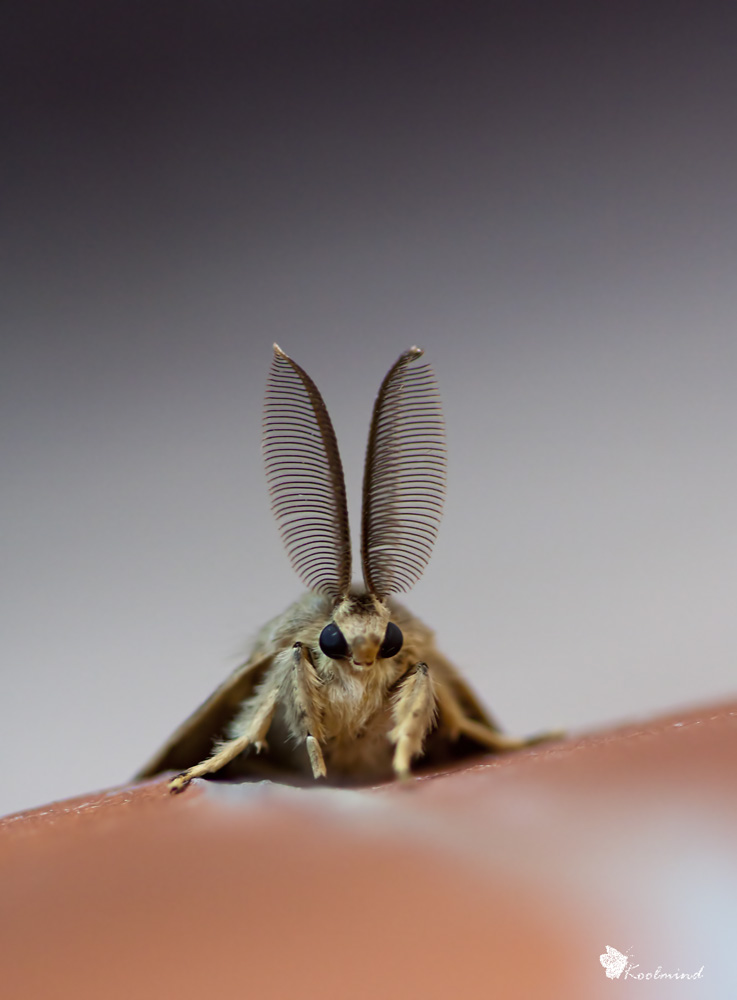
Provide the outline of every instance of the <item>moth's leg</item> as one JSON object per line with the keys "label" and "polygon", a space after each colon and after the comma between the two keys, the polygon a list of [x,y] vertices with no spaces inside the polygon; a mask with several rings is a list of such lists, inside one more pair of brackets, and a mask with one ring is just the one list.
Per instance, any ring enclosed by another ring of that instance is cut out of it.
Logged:
{"label": "moth's leg", "polygon": [[324,738],[323,723],[323,698],[322,683],[311,661],[307,648],[300,641],[293,646],[291,665],[287,683],[289,684],[291,697],[285,699],[287,722],[294,736],[305,742],[314,778],[324,778],[327,772],[320,743]]}
{"label": "moth's leg", "polygon": [[434,725],[437,709],[436,696],[432,679],[427,664],[419,662],[403,678],[397,688],[393,699],[392,713],[395,724],[388,737],[395,745],[393,768],[396,775],[400,778],[408,778],[412,760],[421,754],[425,738]]}
{"label": "moth's leg", "polygon": [[259,752],[266,748],[265,739],[279,698],[282,680],[282,673],[273,668],[261,686],[247,704],[248,712],[243,730],[239,735],[220,744],[209,758],[190,768],[170,781],[169,788],[171,792],[180,792],[192,779],[217,772],[250,746]]}
{"label": "moth's leg", "polygon": [[556,738],[559,734],[551,733],[525,738],[512,737],[501,733],[488,725],[468,717],[450,686],[446,684],[437,684],[437,695],[443,727],[453,741],[460,735],[465,735],[481,745],[496,751],[504,751],[524,748],[552,738]]}

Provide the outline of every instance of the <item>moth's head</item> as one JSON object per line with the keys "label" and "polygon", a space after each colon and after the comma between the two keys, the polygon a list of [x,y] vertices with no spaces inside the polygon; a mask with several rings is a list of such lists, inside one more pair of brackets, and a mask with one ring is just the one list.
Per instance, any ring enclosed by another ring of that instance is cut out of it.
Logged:
{"label": "moth's head", "polygon": [[399,652],[403,643],[403,636],[397,625],[390,621],[390,612],[388,606],[372,594],[349,594],[336,605],[332,619],[322,630],[319,641],[322,652],[332,659],[348,661],[354,670],[362,670],[371,667],[377,659],[389,659]]}

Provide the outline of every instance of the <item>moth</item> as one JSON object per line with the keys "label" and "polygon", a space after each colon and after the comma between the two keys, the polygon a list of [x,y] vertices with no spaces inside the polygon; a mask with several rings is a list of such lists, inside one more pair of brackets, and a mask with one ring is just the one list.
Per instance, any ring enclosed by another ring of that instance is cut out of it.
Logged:
{"label": "moth", "polygon": [[272,507],[288,556],[308,592],[259,632],[249,658],[183,723],[136,777],[144,778],[172,770],[181,772],[168,786],[178,792],[197,776],[270,777],[285,783],[321,778],[332,784],[357,784],[409,777],[413,762],[433,765],[480,750],[507,751],[539,741],[512,738],[501,733],[455,667],[437,650],[432,631],[393,598],[408,589],[421,577],[434,547],[444,499],[446,464],[444,424],[435,377],[416,346],[402,354],[384,377],[373,409],[364,469],[360,550],[364,587],[352,586],[350,537],[343,469],[333,426],[321,394],[308,374],[276,344],[267,386],[263,424],[263,451]]}

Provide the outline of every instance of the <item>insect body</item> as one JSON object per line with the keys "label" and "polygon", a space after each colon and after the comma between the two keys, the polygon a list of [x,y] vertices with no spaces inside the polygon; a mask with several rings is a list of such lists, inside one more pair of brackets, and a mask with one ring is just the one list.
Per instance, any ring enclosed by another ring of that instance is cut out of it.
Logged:
{"label": "insect body", "polygon": [[432,632],[391,596],[410,588],[423,572],[431,553],[441,515],[445,476],[444,428],[436,385],[429,366],[417,363],[423,352],[415,347],[401,355],[384,378],[373,411],[364,471],[361,543],[364,588],[351,587],[351,550],[343,471],[333,427],[319,390],[304,371],[275,344],[264,412],[264,456],[273,509],[289,558],[310,592],[261,630],[250,656],[177,731],[137,777],[144,778],[169,770],[183,771],[169,786],[178,792],[197,776],[250,774],[298,781],[300,774],[339,783],[359,783],[409,775],[413,760],[439,761],[478,749],[507,750],[536,742],[510,738],[499,732],[460,675],[436,648]]}

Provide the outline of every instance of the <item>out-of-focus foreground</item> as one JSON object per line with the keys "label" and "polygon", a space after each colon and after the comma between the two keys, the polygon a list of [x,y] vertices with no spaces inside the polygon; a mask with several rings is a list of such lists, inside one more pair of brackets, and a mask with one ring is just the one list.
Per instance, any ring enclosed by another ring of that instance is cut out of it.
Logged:
{"label": "out-of-focus foreground", "polygon": [[[650,973],[647,998],[733,997],[737,983],[731,938],[735,920],[735,754],[737,750],[737,703],[705,709],[498,758],[486,757],[454,772],[418,778],[409,785],[350,791],[289,788],[268,783],[232,785],[199,782],[173,797],[162,779],[52,805],[0,821],[3,987],[8,997],[82,1000],[222,996],[335,1000],[358,998],[537,997],[594,1000],[635,986],[622,980]],[[699,982],[663,978],[684,972]]]}

